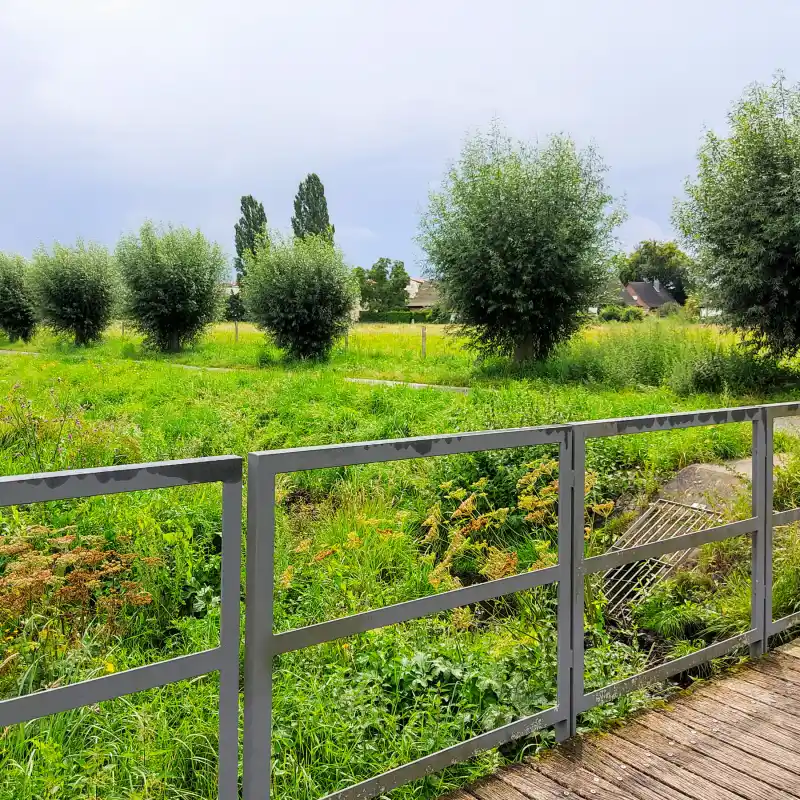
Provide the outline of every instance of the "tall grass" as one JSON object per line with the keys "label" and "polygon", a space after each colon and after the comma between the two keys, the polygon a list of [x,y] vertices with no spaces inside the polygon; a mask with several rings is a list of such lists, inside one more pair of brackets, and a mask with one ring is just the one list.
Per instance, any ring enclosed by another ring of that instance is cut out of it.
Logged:
{"label": "tall grass", "polygon": [[[444,325],[426,325],[426,357],[422,356],[422,325],[358,324],[334,350],[325,371],[346,376],[468,386],[496,384],[521,379],[541,380],[551,384],[576,384],[623,388],[665,387],[685,396],[700,392],[761,392],[800,381],[793,364],[777,363],[742,349],[734,336],[714,327],[688,324],[679,319],[649,319],[635,324],[606,324],[587,327],[555,351],[546,361],[520,366],[503,359],[477,360]],[[240,323],[238,342],[232,324],[217,324],[203,340],[179,354],[158,353],[145,349],[139,337],[114,326],[102,343],[87,351],[42,330],[29,345],[6,344],[7,349],[34,350],[60,358],[79,359],[124,359],[164,362],[225,369],[255,370],[283,375],[288,371],[313,372],[320,368],[316,363],[286,362],[280,352],[252,324]]]}
{"label": "tall grass", "polygon": [[[78,357],[66,346],[41,340],[42,356],[0,358],[0,473],[248,452],[252,450],[519,426],[736,404],[750,398],[711,393],[680,397],[659,381],[645,390],[625,384],[637,371],[604,384],[583,385],[543,374],[491,378],[491,365],[475,366],[451,341],[432,333],[426,363],[409,354],[416,331],[399,340],[370,327],[329,365],[277,363],[231,372],[190,372],[138,351],[133,364],[115,335]],[[279,658],[275,674],[274,788],[281,796],[310,799],[544,707],[553,701],[555,675],[553,591],[543,589],[495,603],[391,628]],[[418,597],[506,570],[531,568],[556,556],[545,522],[528,520],[520,500],[520,480],[553,455],[546,447],[296,474],[278,482],[274,623],[281,630]],[[78,548],[158,558],[160,562],[129,576],[152,600],[109,620],[96,612],[86,627],[60,630],[63,608],[52,600],[58,586],[46,587],[28,611],[0,615],[0,689],[6,697],[214,646],[218,639],[220,510],[218,489],[198,487],[2,510],[0,519],[0,581],[7,579],[25,541],[57,576],[59,559]],[[214,798],[217,678],[209,677],[21,725],[0,733],[0,798]],[[591,441],[586,465],[595,475],[593,503],[600,506],[628,493],[645,493],[686,463],[741,456],[750,451],[748,427],[732,425]],[[587,650],[587,687],[596,688],[641,670],[650,652],[638,642],[622,640],[603,627],[600,613]],[[374,372],[420,378],[437,357],[441,375],[466,377],[474,385],[469,395],[345,383],[341,375],[371,363]],[[399,797],[430,798],[485,773],[523,750],[504,747],[396,792]],[[606,336],[634,349],[633,340],[611,327],[588,331],[555,358],[585,359],[609,349]],[[641,694],[587,714],[586,725],[599,725],[644,701]],[[223,362],[234,345],[213,338],[196,358]],[[672,329],[641,326],[642,335],[665,338],[664,352],[675,346]],[[446,522],[435,543],[426,524],[437,504]],[[545,733],[521,743],[530,752],[549,744],[553,734]],[[261,348],[260,335],[243,333],[238,346]],[[609,356],[599,376],[620,368],[626,358]],[[473,525],[467,545],[455,535],[462,523]],[[793,603],[794,583],[787,577],[785,595]],[[551,475],[536,488],[543,500]]]}

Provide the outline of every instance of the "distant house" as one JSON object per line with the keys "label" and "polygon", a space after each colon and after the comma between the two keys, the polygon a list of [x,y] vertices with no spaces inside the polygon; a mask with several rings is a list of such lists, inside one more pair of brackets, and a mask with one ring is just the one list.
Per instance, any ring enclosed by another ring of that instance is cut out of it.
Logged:
{"label": "distant house", "polygon": [[408,286],[406,290],[408,294],[407,308],[412,311],[432,308],[438,304],[440,300],[439,292],[435,284],[428,280],[417,278],[411,278]]}
{"label": "distant house", "polygon": [[661,284],[657,279],[653,281],[639,281],[631,282],[622,287],[620,299],[624,305],[637,306],[647,311],[653,311],[668,303],[676,303],[674,297]]}
{"label": "distant house", "polygon": [[239,286],[234,283],[224,282],[220,284],[222,294],[227,297],[228,296],[239,293]]}

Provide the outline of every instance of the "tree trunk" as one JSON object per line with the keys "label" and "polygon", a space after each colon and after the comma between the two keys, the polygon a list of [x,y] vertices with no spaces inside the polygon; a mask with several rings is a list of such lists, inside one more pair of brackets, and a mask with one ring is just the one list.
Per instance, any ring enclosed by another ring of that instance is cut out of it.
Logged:
{"label": "tree trunk", "polygon": [[532,337],[528,337],[515,343],[514,356],[514,361],[517,363],[522,363],[533,360],[535,353],[535,342]]}
{"label": "tree trunk", "polygon": [[169,348],[169,352],[176,353],[180,351],[180,340],[179,336],[177,332],[171,332],[169,335],[169,340],[168,344]]}

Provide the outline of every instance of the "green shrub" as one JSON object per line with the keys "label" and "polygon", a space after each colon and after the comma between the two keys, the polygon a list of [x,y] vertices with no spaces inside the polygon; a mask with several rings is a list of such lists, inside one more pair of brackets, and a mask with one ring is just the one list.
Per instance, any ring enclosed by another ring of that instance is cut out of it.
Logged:
{"label": "green shrub", "polygon": [[598,316],[602,321],[621,321],[624,308],[620,306],[610,305],[612,306],[606,306],[600,309]]}
{"label": "green shrub", "polygon": [[675,362],[667,383],[671,389],[681,396],[697,393],[718,393],[723,391],[740,392],[765,391],[796,381],[800,376],[792,369],[782,365],[774,358],[767,355],[758,355],[745,350],[735,349],[727,351],[701,352]]}
{"label": "green shrub", "polygon": [[18,255],[9,255],[0,253],[0,327],[11,342],[22,340],[26,342],[32,338],[36,325],[36,316],[34,300],[27,278],[28,266],[24,258]]}
{"label": "green shrub", "polygon": [[512,356],[519,362],[546,358],[559,343],[565,341],[583,325],[583,314],[592,306],[607,278],[605,261],[612,248],[614,227],[623,220],[605,184],[605,166],[594,148],[579,149],[567,136],[555,136],[543,145],[513,142],[496,124],[488,133],[467,140],[459,160],[448,170],[441,190],[430,194],[428,210],[422,217],[419,240],[446,304],[457,312],[460,328],[469,346],[487,356]]}
{"label": "green shrub", "polygon": [[684,316],[687,321],[696,322],[700,321],[700,313],[701,305],[699,297],[693,294],[688,297],[683,307],[683,312]]}
{"label": "green shrub", "polygon": [[228,322],[240,322],[246,320],[246,310],[240,292],[236,291],[229,294],[226,298],[224,304],[224,319]]}
{"label": "green shrub", "polygon": [[351,316],[357,300],[358,291],[355,276],[345,264],[342,252],[322,236],[307,236],[302,239],[286,240],[276,239],[269,247],[261,248],[253,255],[247,256],[247,273],[243,286],[243,297],[249,316],[262,328],[270,333],[278,346],[294,358],[326,358],[336,340],[343,335],[351,323]]}
{"label": "green shrub", "polygon": [[431,309],[422,309],[417,311],[399,310],[379,312],[369,311],[361,311],[359,317],[359,322],[399,324],[422,323],[433,322]]}
{"label": "green shrub", "polygon": [[451,312],[443,305],[437,304],[430,309],[430,316],[429,320],[431,323],[446,324],[451,322]]}
{"label": "green shrub", "polygon": [[31,274],[33,291],[43,322],[56,332],[72,335],[76,345],[83,346],[98,340],[111,321],[119,286],[113,261],[106,247],[93,243],[86,245],[79,239],[74,247],[68,247],[55,242],[51,254],[42,246],[34,252]]}
{"label": "green shrub", "polygon": [[665,303],[658,308],[658,316],[664,318],[677,315],[681,312],[681,308],[678,303],[670,301]]}
{"label": "green shrub", "polygon": [[774,354],[791,356],[800,351],[800,234],[798,222],[798,175],[800,171],[800,86],[788,84],[780,72],[770,85],[751,84],[731,109],[724,135],[708,130],[699,149],[696,179],[686,182],[687,199],[677,205],[674,222],[698,256],[701,281],[711,291],[713,306],[721,311],[727,323],[739,332],[746,333],[757,346],[769,348]]}
{"label": "green shrub", "polygon": [[141,228],[139,234],[123,237],[117,245],[116,254],[126,287],[126,312],[136,328],[145,336],[145,343],[162,351],[177,351],[194,340],[216,317],[220,301],[220,285],[226,270],[225,258],[219,246],[208,241],[199,230],[194,232],[182,227],[160,230],[147,221]]}
{"label": "green shrub", "polygon": [[645,316],[643,309],[633,306],[622,308],[620,319],[623,322],[631,322],[642,321]]}

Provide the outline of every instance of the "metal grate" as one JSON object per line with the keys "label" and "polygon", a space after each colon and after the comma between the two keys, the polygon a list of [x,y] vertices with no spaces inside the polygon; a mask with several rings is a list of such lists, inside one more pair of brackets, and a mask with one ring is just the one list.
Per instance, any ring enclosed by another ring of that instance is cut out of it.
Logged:
{"label": "metal grate", "polygon": [[[720,515],[702,505],[688,505],[665,499],[658,499],[628,528],[611,547],[611,551],[618,551],[649,543],[661,541],[712,527],[721,523]],[[630,563],[603,572],[603,584],[609,611],[613,616],[625,616],[627,611],[645,598],[652,588],[671,574],[691,555],[690,549]]]}

